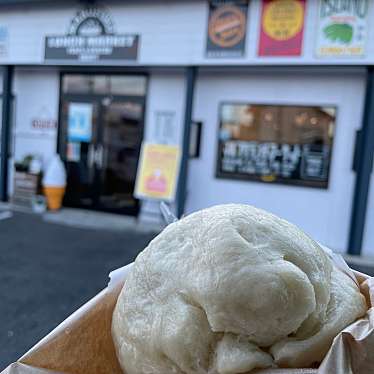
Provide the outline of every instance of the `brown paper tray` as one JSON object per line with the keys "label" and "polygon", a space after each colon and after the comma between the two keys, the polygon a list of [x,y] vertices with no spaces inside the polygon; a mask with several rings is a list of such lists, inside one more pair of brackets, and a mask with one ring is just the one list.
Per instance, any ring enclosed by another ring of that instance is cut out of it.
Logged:
{"label": "brown paper tray", "polygon": [[[111,322],[112,314],[118,295],[123,284],[127,267],[110,285],[69,317],[16,362],[12,364],[1,373],[4,374],[56,374],[60,373],[79,374],[102,374],[122,374],[121,370],[117,360],[111,334]],[[365,317],[348,326],[343,332],[336,337],[333,344],[319,369],[281,369],[259,370],[257,374],[342,374],[350,373],[359,374],[374,374],[374,308],[371,308]],[[354,272],[369,305],[372,307],[374,298],[374,279],[360,273]]]}

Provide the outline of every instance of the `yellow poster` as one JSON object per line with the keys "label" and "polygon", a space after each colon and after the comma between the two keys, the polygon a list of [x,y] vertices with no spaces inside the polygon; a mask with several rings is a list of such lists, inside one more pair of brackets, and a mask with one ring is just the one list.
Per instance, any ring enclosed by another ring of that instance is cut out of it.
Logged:
{"label": "yellow poster", "polygon": [[135,192],[135,196],[139,198],[145,198],[158,199],[168,201],[172,201],[175,199],[178,176],[179,172],[180,158],[180,148],[176,146],[156,144],[143,143],[142,146],[136,181]]}

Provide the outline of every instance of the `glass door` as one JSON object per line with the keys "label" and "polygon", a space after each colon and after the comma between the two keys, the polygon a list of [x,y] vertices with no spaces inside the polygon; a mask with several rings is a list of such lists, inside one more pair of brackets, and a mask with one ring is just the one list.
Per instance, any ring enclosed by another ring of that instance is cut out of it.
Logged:
{"label": "glass door", "polygon": [[138,200],[133,197],[137,167],[143,130],[144,102],[144,98],[140,97],[116,97],[109,99],[104,99],[102,103],[102,130],[99,148],[100,167],[100,193],[99,202],[102,210],[111,211],[132,215],[136,215],[139,209]]}
{"label": "glass door", "polygon": [[67,171],[67,189],[63,204],[67,206],[95,209],[132,215],[137,215],[139,208],[139,201],[133,197],[135,184],[136,172],[143,132],[144,108],[147,78],[143,75],[66,74],[62,75],[61,93],[61,102],[59,136],[59,152],[65,162]]}
{"label": "glass door", "polygon": [[62,101],[61,114],[61,120],[59,144],[60,155],[65,162],[67,173],[67,188],[64,200],[64,205],[73,207],[94,208],[98,206],[99,202],[99,179],[97,174],[99,157],[98,150],[100,149],[99,134],[100,102],[91,97],[69,95],[64,97]]}

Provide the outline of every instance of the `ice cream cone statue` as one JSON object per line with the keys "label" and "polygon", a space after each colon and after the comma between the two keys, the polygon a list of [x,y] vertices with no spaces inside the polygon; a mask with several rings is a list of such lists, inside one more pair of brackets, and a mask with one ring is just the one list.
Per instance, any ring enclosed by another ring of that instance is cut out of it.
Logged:
{"label": "ice cream cone statue", "polygon": [[47,199],[47,203],[49,210],[57,210],[61,208],[62,204],[62,200],[65,192],[66,184],[66,173],[64,165],[59,155],[55,154],[48,166],[43,178],[43,187],[44,193]]}

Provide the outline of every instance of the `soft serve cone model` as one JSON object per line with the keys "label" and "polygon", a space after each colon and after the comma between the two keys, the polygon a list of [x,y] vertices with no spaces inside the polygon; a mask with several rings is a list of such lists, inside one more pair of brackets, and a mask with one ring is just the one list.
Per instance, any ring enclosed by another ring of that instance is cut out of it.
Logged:
{"label": "soft serve cone model", "polygon": [[61,208],[63,196],[64,196],[66,184],[66,173],[64,165],[59,155],[55,155],[52,159],[47,169],[43,178],[43,185],[44,193],[47,199],[47,203],[49,210],[57,210]]}

